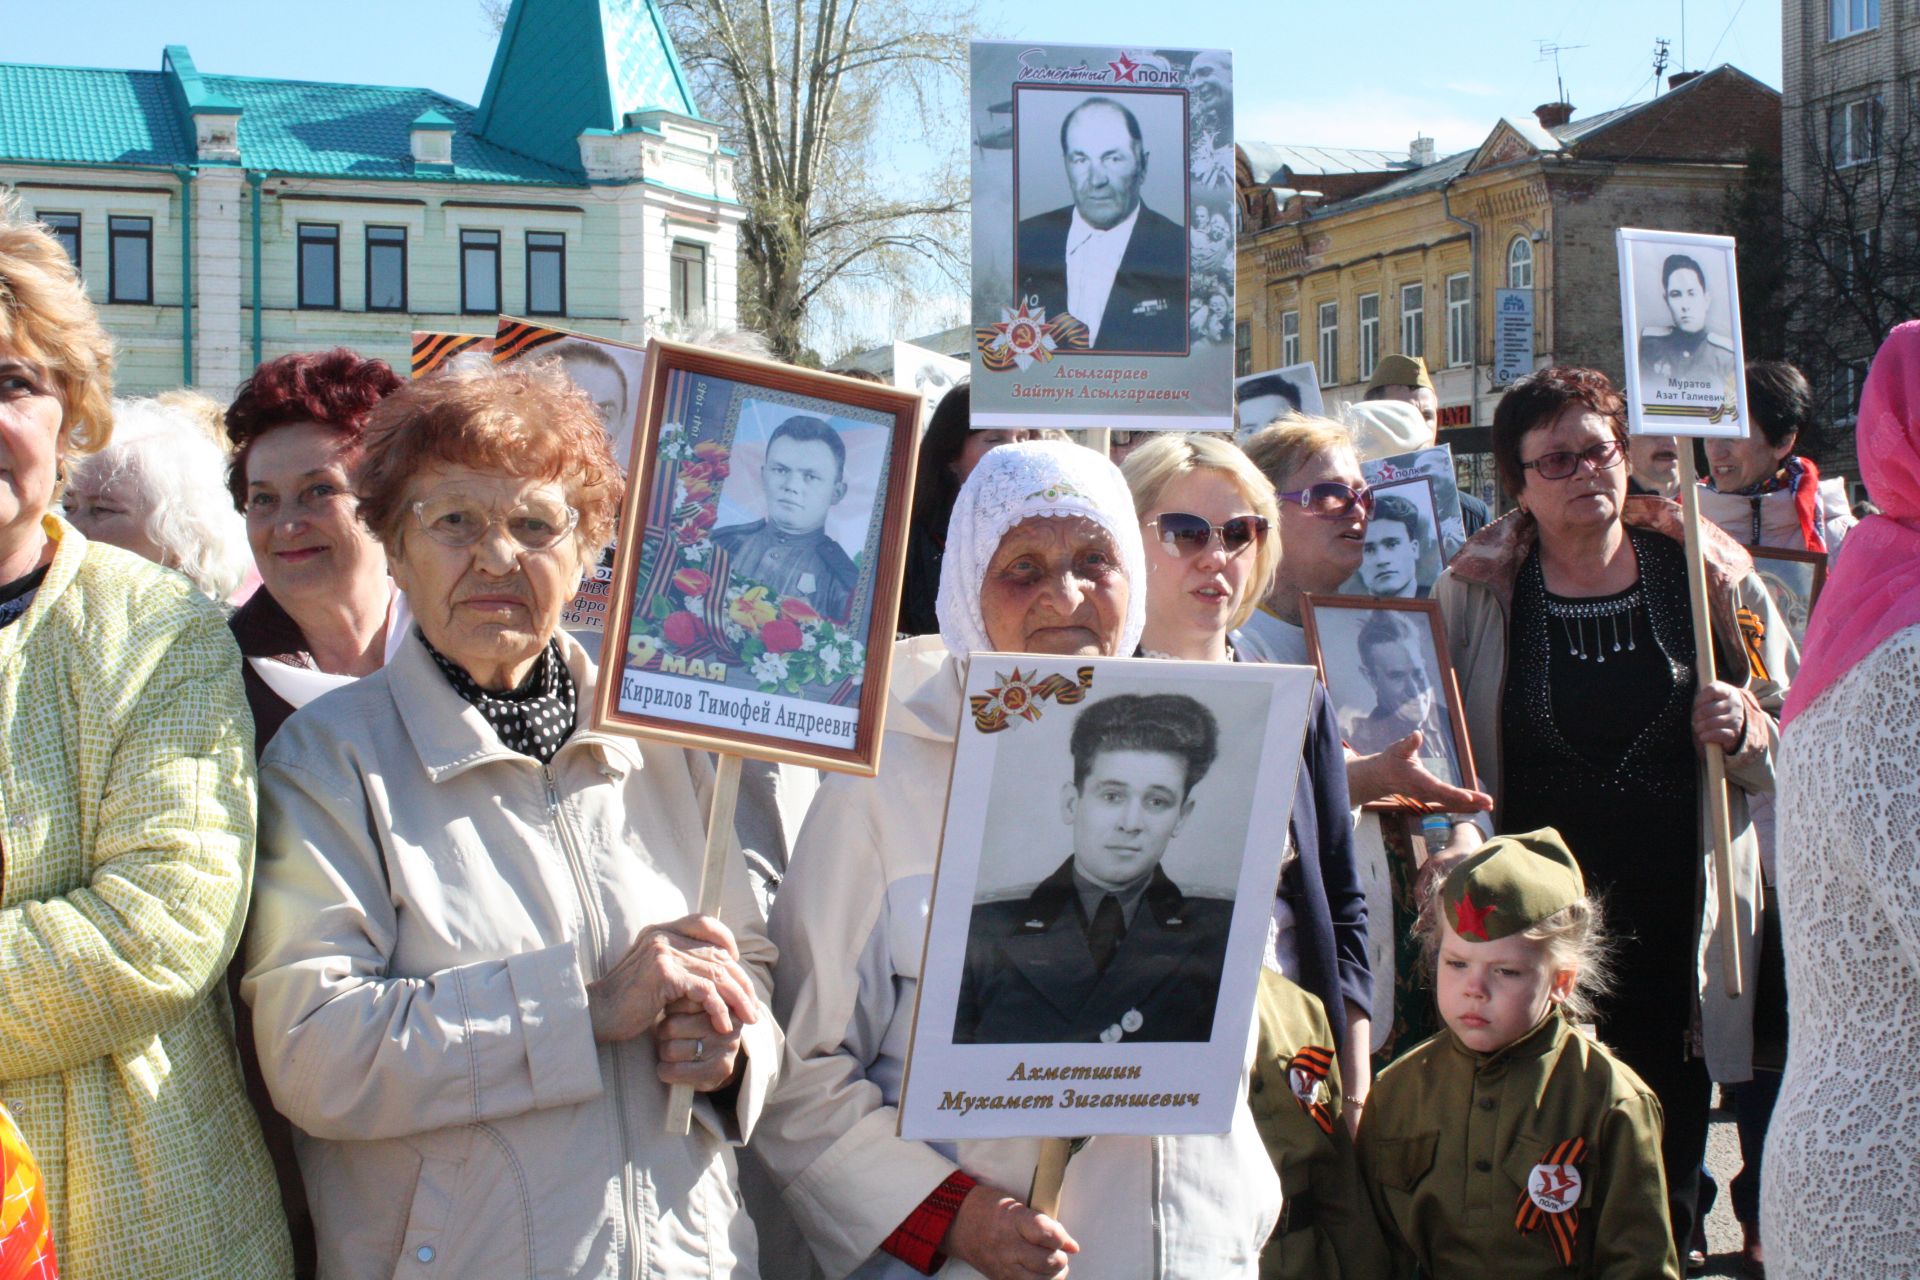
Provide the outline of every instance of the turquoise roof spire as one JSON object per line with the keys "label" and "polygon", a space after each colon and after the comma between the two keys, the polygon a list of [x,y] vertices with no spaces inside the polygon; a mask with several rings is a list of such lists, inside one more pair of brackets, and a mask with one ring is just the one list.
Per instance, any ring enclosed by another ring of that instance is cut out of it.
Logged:
{"label": "turquoise roof spire", "polygon": [[579,170],[578,135],[588,129],[621,130],[631,113],[660,109],[698,119],[698,111],[666,25],[653,0],[514,0],[504,25],[486,89],[474,121],[475,132],[499,146],[569,170]]}

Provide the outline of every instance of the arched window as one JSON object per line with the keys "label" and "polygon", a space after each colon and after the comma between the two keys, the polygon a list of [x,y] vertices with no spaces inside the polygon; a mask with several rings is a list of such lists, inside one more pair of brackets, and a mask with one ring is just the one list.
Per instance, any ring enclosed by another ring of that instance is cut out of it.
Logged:
{"label": "arched window", "polygon": [[1518,289],[1534,287],[1534,254],[1531,241],[1525,234],[1514,238],[1510,245],[1508,257],[1508,287]]}

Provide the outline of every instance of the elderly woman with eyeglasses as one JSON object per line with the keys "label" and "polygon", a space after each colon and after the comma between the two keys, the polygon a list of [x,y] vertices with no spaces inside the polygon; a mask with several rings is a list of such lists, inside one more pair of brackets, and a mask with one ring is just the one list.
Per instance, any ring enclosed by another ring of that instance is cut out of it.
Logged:
{"label": "elderly woman with eyeglasses", "polygon": [[[1595,370],[1556,366],[1517,381],[1496,408],[1491,441],[1503,484],[1520,509],[1472,537],[1436,585],[1477,764],[1494,797],[1497,830],[1560,829],[1614,919],[1627,923],[1618,952],[1616,996],[1602,1005],[1598,1033],[1657,1093],[1665,1113],[1664,1160],[1672,1228],[1683,1257],[1694,1225],[1698,1171],[1705,1147],[1711,1079],[1733,1084],[1750,1078],[1761,889],[1758,849],[1747,814],[1747,793],[1772,791],[1779,708],[1797,657],[1745,550],[1705,522],[1702,538],[1718,679],[1699,683],[1680,509],[1656,497],[1628,497],[1624,403],[1607,378]],[[1725,751],[1732,818],[1736,913],[1746,999],[1724,991],[1717,888],[1712,879],[1703,751],[1709,744]]]}
{"label": "elderly woman with eyeglasses", "polygon": [[[418,621],[381,671],[309,703],[284,724],[262,759],[259,883],[246,993],[272,1098],[290,1120],[314,1213],[321,1275],[757,1275],[755,1233],[739,1206],[731,1145],[749,1136],[779,1060],[779,1036],[766,1009],[772,953],[744,875],[730,877],[721,919],[695,915],[712,773],[703,755],[591,731],[583,721],[600,673],[558,619],[612,532],[622,484],[594,405],[551,364],[442,372],[384,399],[370,418],[353,488]],[[665,1132],[669,1085],[697,1090],[692,1133]]]}

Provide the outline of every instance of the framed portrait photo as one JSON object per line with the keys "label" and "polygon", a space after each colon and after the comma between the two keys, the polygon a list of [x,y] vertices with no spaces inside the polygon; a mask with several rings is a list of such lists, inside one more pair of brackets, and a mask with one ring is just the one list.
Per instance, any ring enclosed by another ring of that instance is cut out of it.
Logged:
{"label": "framed portrait photo", "polygon": [[601,683],[595,726],[709,749],[869,775],[876,771],[917,444],[918,395],[891,387],[658,341],[648,346],[640,429],[629,461],[603,668],[620,674]]}
{"label": "framed portrait photo", "polygon": [[1444,566],[1467,540],[1461,507],[1459,482],[1451,445],[1442,445],[1360,463],[1362,475],[1377,490],[1423,476],[1432,484],[1431,500],[1440,565]]}
{"label": "framed portrait photo", "polygon": [[1744,438],[1749,432],[1734,238],[1622,227],[1616,231],[1622,298],[1625,381],[1629,434]]}
{"label": "framed portrait photo", "polygon": [[[1375,754],[1419,729],[1423,740],[1415,758],[1434,775],[1455,786],[1474,788],[1476,775],[1456,678],[1447,652],[1439,604],[1430,600],[1369,599],[1308,593],[1304,598],[1303,618],[1309,652],[1329,690],[1344,740],[1359,754]],[[1400,808],[1395,801],[1383,801],[1367,807]]]}
{"label": "framed portrait photo", "polygon": [[1785,548],[1748,547],[1756,569],[1782,614],[1797,648],[1804,648],[1807,627],[1828,573],[1827,553]]}
{"label": "framed portrait photo", "polygon": [[935,1139],[1224,1132],[1230,1125],[1312,696],[1313,673],[1305,667],[978,653],[970,661],[900,1111],[902,1136]]}
{"label": "framed portrait photo", "polygon": [[975,427],[1231,430],[1235,303],[1235,202],[1231,55],[1225,51],[1042,44],[980,41],[971,45],[974,339],[971,414]]}
{"label": "framed portrait photo", "polygon": [[1234,381],[1235,439],[1241,441],[1290,415],[1325,416],[1324,404],[1314,365],[1308,362],[1239,377]]}
{"label": "framed portrait photo", "polygon": [[1373,505],[1363,537],[1362,560],[1356,572],[1341,588],[1340,594],[1385,599],[1425,600],[1445,563],[1437,482],[1430,476],[1411,472],[1398,479],[1372,485]]}

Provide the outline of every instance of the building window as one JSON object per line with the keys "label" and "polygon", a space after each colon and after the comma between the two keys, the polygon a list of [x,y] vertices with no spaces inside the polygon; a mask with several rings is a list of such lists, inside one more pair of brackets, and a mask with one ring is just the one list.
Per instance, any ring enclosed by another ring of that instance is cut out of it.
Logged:
{"label": "building window", "polygon": [[1370,379],[1378,362],[1380,351],[1380,295],[1375,293],[1362,295],[1358,299],[1359,329],[1359,380]]}
{"label": "building window", "polygon": [[1247,322],[1237,322],[1235,328],[1235,377],[1249,376],[1252,372],[1251,324]]}
{"label": "building window", "polygon": [[338,309],[340,305],[339,292],[339,230],[337,226],[302,223],[297,227],[298,259],[298,307],[302,309]]}
{"label": "building window", "polygon": [[1875,278],[1875,267],[1879,246],[1879,227],[1873,227],[1834,238],[1832,249],[1838,293],[1847,294],[1856,290],[1870,288]]}
{"label": "building window", "polygon": [[1423,357],[1425,353],[1424,328],[1424,285],[1419,283],[1402,285],[1400,292],[1400,348],[1402,353],[1414,357]]}
{"label": "building window", "polygon": [[1470,276],[1466,273],[1447,277],[1446,283],[1446,330],[1447,360],[1449,366],[1462,366],[1472,362],[1472,306]]}
{"label": "building window", "polygon": [[1879,24],[1879,0],[1829,0],[1830,30],[1830,39],[1838,39],[1861,32],[1877,28]]}
{"label": "building window", "polygon": [[1843,168],[1872,161],[1877,155],[1882,113],[1881,99],[1876,96],[1830,107],[1828,114],[1830,159],[1835,168]]}
{"label": "building window", "polygon": [[44,212],[39,215],[39,220],[62,246],[77,272],[81,269],[81,216],[77,213],[64,213]]}
{"label": "building window", "polygon": [[366,231],[365,253],[366,261],[366,311],[405,312],[408,308],[407,275],[408,258],[407,233],[405,227],[367,226]]}
{"label": "building window", "polygon": [[683,241],[674,241],[671,253],[671,303],[673,320],[682,324],[699,325],[706,323],[707,279],[707,252],[705,246]]}
{"label": "building window", "polygon": [[1318,355],[1319,359],[1318,378],[1320,384],[1324,386],[1334,385],[1337,381],[1338,339],[1338,314],[1337,301],[1318,304]]}
{"label": "building window", "polygon": [[1829,414],[1835,420],[1842,423],[1854,421],[1857,417],[1860,396],[1863,388],[1868,366],[1865,361],[1848,361],[1835,364],[1830,387]]}
{"label": "building window", "polygon": [[498,231],[462,230],[460,234],[461,308],[464,314],[496,314],[500,311],[501,263],[501,239]]}
{"label": "building window", "polygon": [[1300,315],[1298,311],[1287,311],[1281,315],[1281,350],[1280,363],[1282,367],[1300,364]]}
{"label": "building window", "polygon": [[1532,289],[1534,285],[1534,253],[1531,240],[1525,235],[1514,237],[1510,245],[1508,255],[1508,276],[1507,287],[1513,289]]}
{"label": "building window", "polygon": [[109,302],[152,304],[152,219],[148,217],[109,217]]}
{"label": "building window", "polygon": [[538,232],[528,231],[526,235],[526,284],[528,313],[534,315],[564,315],[566,311],[566,239],[563,233]]}

